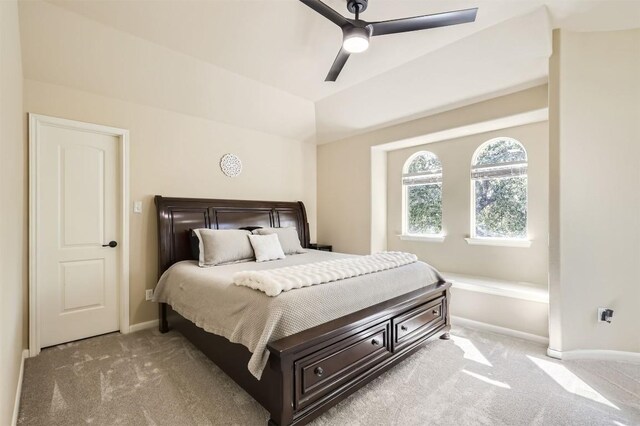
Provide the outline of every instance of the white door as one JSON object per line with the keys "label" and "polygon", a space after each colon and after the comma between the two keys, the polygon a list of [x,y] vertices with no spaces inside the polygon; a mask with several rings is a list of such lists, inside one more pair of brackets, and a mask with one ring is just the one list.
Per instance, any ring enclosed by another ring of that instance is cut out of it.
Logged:
{"label": "white door", "polygon": [[119,330],[119,313],[120,245],[115,245],[122,233],[120,181],[119,161],[120,137],[101,133],[70,125],[65,125],[39,124],[35,141],[36,157],[36,211],[35,215],[36,273],[39,337],[40,348]]}

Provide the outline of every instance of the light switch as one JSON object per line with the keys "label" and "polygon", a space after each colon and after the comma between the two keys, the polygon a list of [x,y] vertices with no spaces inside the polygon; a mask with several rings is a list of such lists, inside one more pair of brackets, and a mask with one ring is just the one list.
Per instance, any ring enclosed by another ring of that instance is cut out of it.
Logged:
{"label": "light switch", "polygon": [[142,201],[135,201],[134,203],[134,207],[133,209],[134,213],[142,213]]}

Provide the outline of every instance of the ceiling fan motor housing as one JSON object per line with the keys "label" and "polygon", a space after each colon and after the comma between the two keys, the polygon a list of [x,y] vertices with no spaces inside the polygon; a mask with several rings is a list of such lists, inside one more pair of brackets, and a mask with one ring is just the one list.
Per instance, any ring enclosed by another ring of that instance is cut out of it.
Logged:
{"label": "ceiling fan motor housing", "polygon": [[361,13],[365,11],[367,9],[368,1],[369,0],[348,0],[347,3],[347,8],[349,12],[353,14],[357,13]]}

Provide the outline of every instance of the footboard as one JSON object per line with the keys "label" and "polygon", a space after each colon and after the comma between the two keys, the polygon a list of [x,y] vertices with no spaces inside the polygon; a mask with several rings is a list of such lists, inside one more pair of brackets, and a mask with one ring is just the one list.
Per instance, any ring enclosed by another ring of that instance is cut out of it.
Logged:
{"label": "footboard", "polygon": [[267,346],[270,352],[269,361],[259,381],[246,368],[252,354],[244,346],[230,342],[223,337],[208,333],[180,315],[165,303],[160,303],[160,332],[166,332],[173,328],[182,334],[246,391],[270,412],[269,424],[282,426],[305,424],[414,352],[427,341],[437,337],[448,340],[450,327],[449,306],[450,283],[440,282],[276,341]]}
{"label": "footboard", "polygon": [[275,425],[305,424],[411,354],[427,341],[438,336],[446,339],[450,328],[449,307],[449,295],[450,283],[441,282],[329,322],[274,342],[268,346],[270,353],[269,369],[276,371],[281,380],[276,388],[281,399],[278,410],[271,410],[270,424]]}

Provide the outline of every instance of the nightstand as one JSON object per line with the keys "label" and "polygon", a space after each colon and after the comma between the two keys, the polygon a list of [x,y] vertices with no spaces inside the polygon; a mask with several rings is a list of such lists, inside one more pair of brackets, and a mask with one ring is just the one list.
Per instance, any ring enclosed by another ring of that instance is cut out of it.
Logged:
{"label": "nightstand", "polygon": [[309,248],[312,249],[323,251],[333,252],[332,251],[332,245],[319,244],[315,243],[310,243]]}

